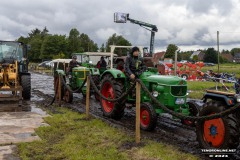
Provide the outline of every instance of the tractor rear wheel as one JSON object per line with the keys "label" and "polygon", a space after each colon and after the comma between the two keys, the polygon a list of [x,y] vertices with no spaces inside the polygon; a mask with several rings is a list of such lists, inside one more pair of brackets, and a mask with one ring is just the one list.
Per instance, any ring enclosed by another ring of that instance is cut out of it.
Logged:
{"label": "tractor rear wheel", "polygon": [[21,84],[23,89],[22,94],[23,99],[26,100],[30,100],[31,96],[31,76],[29,75],[22,75],[21,78]]}
{"label": "tractor rear wheel", "polygon": [[[230,114],[227,116],[215,119],[203,121],[198,121],[196,127],[197,140],[198,140],[200,147],[204,149],[207,148],[217,148],[222,149],[233,148],[231,149],[237,148],[237,147],[239,143],[239,133],[238,128],[239,130],[239,125],[237,122],[236,115],[234,114]],[[221,102],[211,101],[206,104],[205,104],[204,108],[200,111],[199,116],[203,116],[210,115],[216,113],[222,112],[225,108],[223,103]]]}
{"label": "tractor rear wheel", "polygon": [[[116,98],[120,97],[123,93],[124,87],[122,83],[121,82],[110,75],[106,75],[101,82],[100,90],[101,94],[107,98],[115,99]],[[100,101],[104,116],[112,118],[118,120],[122,118],[124,114],[125,104],[126,99],[122,99],[121,101],[117,102],[110,102],[101,98]]]}
{"label": "tractor rear wheel", "polygon": [[140,110],[140,123],[141,129],[147,131],[151,131],[155,129],[157,122],[157,115],[155,111],[155,110],[150,103],[146,102],[145,103],[141,103]]}

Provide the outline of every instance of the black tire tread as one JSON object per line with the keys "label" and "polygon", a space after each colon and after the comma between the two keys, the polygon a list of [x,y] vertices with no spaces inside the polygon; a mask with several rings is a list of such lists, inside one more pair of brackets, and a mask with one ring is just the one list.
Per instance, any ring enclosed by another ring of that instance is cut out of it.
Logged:
{"label": "black tire tread", "polygon": [[[124,114],[125,104],[124,104],[126,100],[127,99],[122,99],[121,102],[114,102],[114,106],[112,112],[108,113],[107,114],[104,110],[104,106],[103,108],[102,103],[101,101],[101,106],[103,111],[103,115],[107,117],[114,118],[112,119],[118,120],[122,118]],[[115,94],[116,94],[115,97],[116,98],[120,97],[123,93],[124,89],[124,85],[119,80],[115,79],[114,78],[113,76],[109,75],[105,75],[102,81],[101,82],[100,88],[102,88],[104,83],[105,82],[107,81],[111,83],[113,87]]]}
{"label": "black tire tread", "polygon": [[[225,124],[226,138],[222,145],[218,148],[226,149],[227,148],[236,149],[239,144],[239,139],[240,135],[239,130],[239,124],[236,115],[233,113],[232,113],[222,118]],[[224,104],[223,102],[217,101],[210,101],[206,103],[203,108],[200,112],[199,116],[205,115],[204,112],[206,112],[209,110],[214,110],[217,112],[223,111],[225,109]],[[214,148],[211,146],[207,145],[204,141],[202,137],[203,133],[202,134],[202,129],[201,125],[205,124],[203,120],[202,122],[198,122],[197,125],[196,129],[197,139],[201,148]]]}
{"label": "black tire tread", "polygon": [[31,96],[31,76],[29,75],[22,75],[21,78],[21,85],[23,89],[22,94],[22,96],[24,100],[30,100]]}
{"label": "black tire tread", "polygon": [[157,115],[155,110],[149,102],[143,102],[140,107],[143,108],[141,107],[145,107],[145,109],[149,111],[150,115],[150,121],[148,126],[147,127],[143,127],[141,123],[140,124],[141,129],[147,131],[151,131],[155,129],[157,124]]}

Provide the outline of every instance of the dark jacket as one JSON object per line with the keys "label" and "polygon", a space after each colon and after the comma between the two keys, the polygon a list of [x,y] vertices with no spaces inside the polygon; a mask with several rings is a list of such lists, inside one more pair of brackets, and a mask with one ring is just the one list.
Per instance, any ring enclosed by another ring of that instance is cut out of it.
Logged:
{"label": "dark jacket", "polygon": [[79,65],[80,65],[82,64],[76,61],[74,62],[72,59],[69,64],[69,72],[72,72],[72,68],[77,67]]}
{"label": "dark jacket", "polygon": [[129,75],[133,74],[138,77],[139,76],[147,69],[143,61],[143,58],[136,57],[130,56],[129,55],[126,59],[125,66],[125,72],[127,76],[131,76]]}

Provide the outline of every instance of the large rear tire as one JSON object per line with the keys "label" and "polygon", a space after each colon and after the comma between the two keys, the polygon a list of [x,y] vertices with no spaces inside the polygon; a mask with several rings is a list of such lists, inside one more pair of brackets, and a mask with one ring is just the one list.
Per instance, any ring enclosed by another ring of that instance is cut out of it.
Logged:
{"label": "large rear tire", "polygon": [[155,111],[155,110],[150,103],[146,102],[141,104],[140,113],[140,125],[141,129],[147,131],[151,131],[155,129],[157,122],[157,115]]}
{"label": "large rear tire", "polygon": [[[120,97],[123,93],[124,87],[120,80],[115,79],[110,75],[106,75],[101,82],[100,90],[102,95],[108,98],[114,99]],[[101,98],[100,101],[104,116],[112,118],[116,120],[118,120],[122,118],[124,114],[125,104],[126,99],[124,99],[118,102],[110,102]]]}
{"label": "large rear tire", "polygon": [[[198,121],[196,127],[196,129],[197,139],[201,148],[206,149],[212,148],[227,149],[227,148],[236,149],[239,144],[239,133],[238,128],[239,130],[239,125],[237,121],[236,116],[235,114],[228,114],[230,115],[224,117],[210,120],[202,121]],[[223,103],[221,102],[211,101],[207,103],[206,103],[203,109],[200,111],[199,116],[204,116],[209,115],[223,111],[225,108]]]}
{"label": "large rear tire", "polygon": [[29,75],[22,75],[21,78],[21,84],[23,89],[22,94],[23,99],[26,100],[30,100],[31,96],[31,76]]}

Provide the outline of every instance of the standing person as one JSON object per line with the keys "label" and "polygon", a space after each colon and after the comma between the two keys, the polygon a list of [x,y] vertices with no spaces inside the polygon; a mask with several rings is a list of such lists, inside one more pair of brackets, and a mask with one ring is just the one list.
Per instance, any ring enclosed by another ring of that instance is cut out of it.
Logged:
{"label": "standing person", "polygon": [[134,79],[139,77],[145,70],[146,72],[146,67],[143,61],[143,58],[140,58],[139,55],[139,48],[137,47],[133,47],[131,51],[129,56],[126,58],[125,69],[125,70],[127,77],[131,79],[131,80],[135,80]]}
{"label": "standing person", "polygon": [[72,72],[72,68],[79,66],[81,66],[81,63],[77,62],[77,56],[73,55],[75,56],[72,56],[72,59],[69,64],[69,72]]}
{"label": "standing person", "polygon": [[98,61],[97,66],[97,68],[106,68],[107,65],[106,60],[105,62],[103,55],[100,59],[100,61]]}

